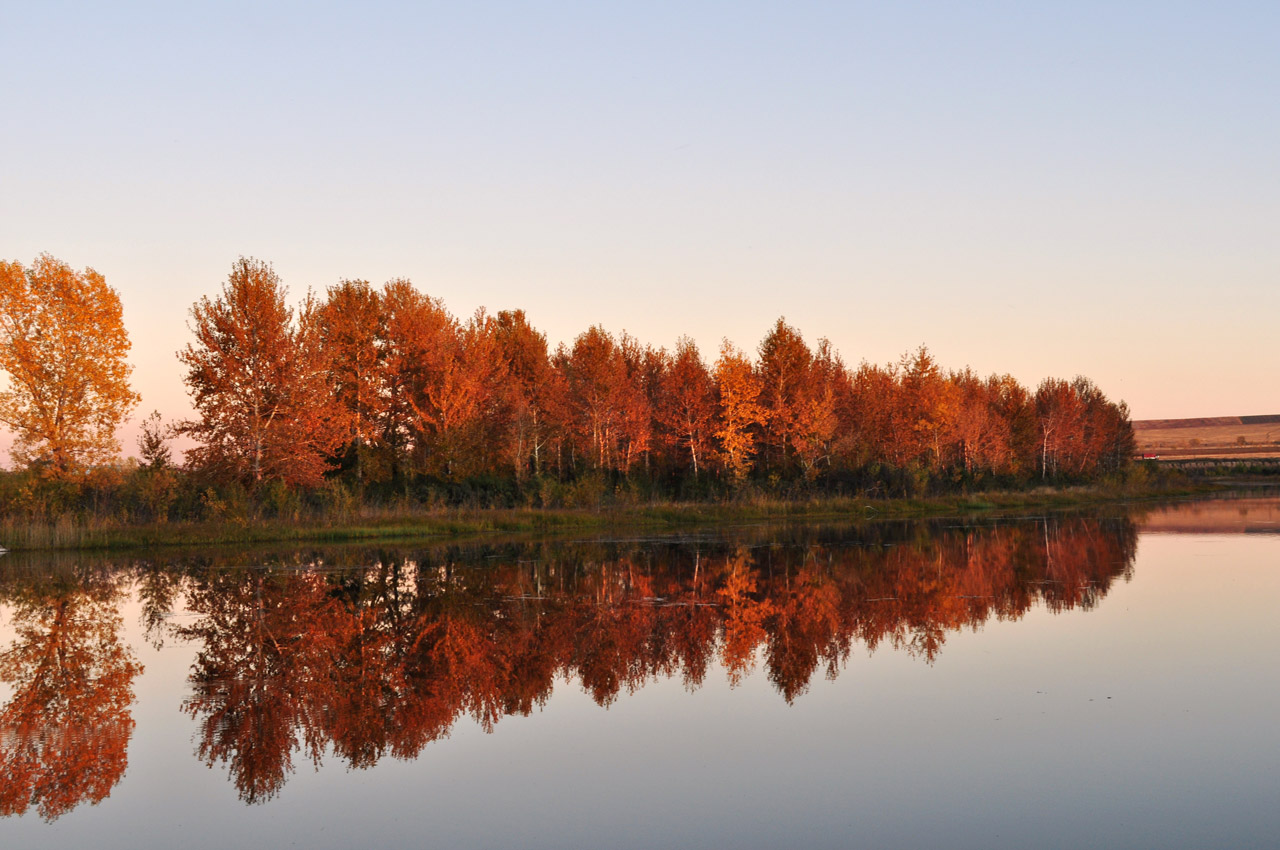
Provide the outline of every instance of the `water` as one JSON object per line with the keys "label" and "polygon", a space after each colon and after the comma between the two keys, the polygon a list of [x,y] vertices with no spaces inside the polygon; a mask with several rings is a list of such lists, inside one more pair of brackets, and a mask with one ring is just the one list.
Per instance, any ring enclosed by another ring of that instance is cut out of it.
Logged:
{"label": "water", "polygon": [[1280,838],[1280,676],[1273,655],[1280,642],[1280,499],[1194,503],[1130,516],[1122,512],[1018,520],[739,528],[673,539],[541,541],[399,550],[356,549],[274,553],[186,553],[124,562],[82,557],[0,560],[0,847],[438,846],[443,847],[1080,847],[1272,847]]}

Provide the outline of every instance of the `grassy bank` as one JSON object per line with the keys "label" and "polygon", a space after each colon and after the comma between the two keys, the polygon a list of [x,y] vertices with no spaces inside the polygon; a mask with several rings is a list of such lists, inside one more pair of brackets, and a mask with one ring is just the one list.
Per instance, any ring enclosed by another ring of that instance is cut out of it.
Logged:
{"label": "grassy bank", "polygon": [[0,521],[0,546],[16,551],[133,549],[150,547],[272,543],[407,542],[419,540],[460,538],[479,535],[614,530],[675,531],[704,526],[790,520],[872,521],[877,519],[1020,513],[1152,500],[1214,492],[1222,488],[1187,484],[1137,488],[1100,486],[1007,491],[907,499],[818,498],[807,500],[778,500],[763,498],[729,502],[681,503],[671,502],[609,507],[602,509],[488,509],[408,510],[362,509],[340,516],[307,516],[284,520],[245,519],[134,524],[108,520],[74,520],[69,517],[48,525],[11,519]]}

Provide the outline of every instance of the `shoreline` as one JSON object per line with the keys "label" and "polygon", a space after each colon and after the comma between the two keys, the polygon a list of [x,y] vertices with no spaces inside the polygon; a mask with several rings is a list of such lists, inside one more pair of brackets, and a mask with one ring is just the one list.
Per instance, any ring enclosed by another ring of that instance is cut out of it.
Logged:
{"label": "shoreline", "polygon": [[1158,501],[1231,492],[1240,488],[1210,484],[1131,488],[1088,486],[875,500],[828,496],[806,500],[756,499],[740,502],[679,502],[608,506],[599,509],[517,508],[406,510],[364,509],[345,516],[280,519],[241,519],[135,524],[113,521],[64,519],[52,524],[34,524],[10,520],[0,522],[0,551],[107,551],[244,544],[399,542],[458,540],[501,534],[541,534],[574,531],[624,530],[677,531],[704,526],[792,520],[814,521],[829,520],[858,523],[889,519],[1016,515],[1036,510],[1061,510]]}

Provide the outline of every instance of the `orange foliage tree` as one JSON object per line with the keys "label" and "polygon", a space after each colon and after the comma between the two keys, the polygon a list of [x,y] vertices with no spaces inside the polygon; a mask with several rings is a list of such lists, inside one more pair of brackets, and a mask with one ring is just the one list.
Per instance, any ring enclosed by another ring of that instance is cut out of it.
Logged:
{"label": "orange foliage tree", "polygon": [[718,396],[719,415],[715,435],[720,444],[721,461],[732,480],[741,481],[749,471],[755,454],[755,428],[764,421],[767,415],[758,402],[761,391],[761,382],[750,362],[741,351],[725,340],[714,370]]}
{"label": "orange foliage tree", "polygon": [[715,386],[712,377],[695,344],[689,337],[683,337],[677,344],[675,351],[666,365],[656,414],[672,447],[682,454],[687,451],[695,481],[710,452],[712,423],[716,408]]}
{"label": "orange foliage tree", "polygon": [[418,470],[449,478],[484,471],[489,464],[494,433],[499,431],[497,409],[504,372],[494,319],[479,311],[465,324],[459,323],[438,299],[422,294],[406,279],[389,282],[383,294],[387,312],[386,346],[389,416],[384,431],[395,458],[393,466],[400,473],[408,456],[415,458]]}
{"label": "orange foliage tree", "polygon": [[344,280],[327,290],[327,298],[317,311],[330,379],[345,422],[347,441],[346,455],[354,469],[357,481],[364,482],[365,459],[376,432],[378,417],[384,407],[385,347],[382,341],[385,336],[385,314],[379,293],[364,280]]}
{"label": "orange foliage tree", "polygon": [[846,404],[840,411],[841,427],[845,435],[845,448],[850,466],[865,467],[894,458],[894,429],[897,377],[895,368],[864,363],[850,377],[850,388]]}
{"label": "orange foliage tree", "polygon": [[834,352],[828,340],[821,339],[809,363],[794,410],[792,441],[798,458],[806,476],[811,478],[816,476],[821,465],[831,466],[834,448],[840,425],[839,409],[842,403],[847,405],[851,390],[849,375],[838,355]]}
{"label": "orange foliage tree", "polygon": [[901,363],[901,390],[899,395],[897,436],[901,444],[901,456],[908,462],[914,461],[935,472],[943,466],[943,447],[950,437],[955,414],[956,389],[941,372],[936,361],[925,347],[921,346],[914,354],[904,356]]}
{"label": "orange foliage tree", "polygon": [[[363,281],[342,281],[319,306],[308,299],[295,318],[269,265],[242,258],[218,301],[202,300],[192,311],[197,342],[180,354],[202,418],[183,429],[204,443],[191,456],[199,467],[229,469],[251,484],[270,478],[313,484],[334,465],[374,498],[364,485],[390,482],[428,494],[446,480],[445,493],[480,492],[506,503],[587,499],[608,478],[622,495],[636,483],[678,494],[689,478],[705,493],[726,492],[751,477],[768,488],[821,488],[842,492],[909,494],[1041,477],[1080,480],[1120,470],[1133,454],[1132,433],[1126,406],[1112,402],[1087,380],[1046,381],[1034,395],[1009,376],[979,377],[970,370],[945,373],[924,345],[890,365],[848,368],[827,339],[808,347],[799,331],[778,319],[751,359],[726,340],[714,369],[708,369],[692,340],[683,337],[671,353],[595,325],[553,352],[520,310],[455,318],[440,300],[419,292],[406,280],[392,280],[379,292]],[[544,480],[546,475],[577,483],[565,489]]]}
{"label": "orange foliage tree", "polygon": [[549,413],[555,409],[560,375],[551,369],[546,337],[531,326],[522,310],[499,312],[495,318],[494,335],[498,356],[502,361],[506,378],[502,386],[503,402],[507,412],[504,442],[506,457],[518,479],[523,478],[531,469],[535,475],[541,471],[544,450],[550,438],[551,426]]}
{"label": "orange foliage tree", "polygon": [[779,318],[771,331],[760,344],[759,351],[760,405],[765,413],[763,434],[765,446],[771,451],[773,465],[780,469],[786,469],[793,453],[804,405],[804,396],[813,354],[798,332]]}
{"label": "orange foliage tree", "polygon": [[187,455],[195,466],[234,477],[254,486],[271,479],[297,485],[318,484],[328,467],[328,459],[347,436],[340,407],[334,402],[316,306],[309,297],[297,315],[285,303],[285,290],[270,264],[242,256],[235,264],[219,298],[202,298],[191,310],[196,341],[177,354],[187,369],[186,382],[199,418],[182,424],[179,429],[201,443]]}
{"label": "orange foliage tree", "polygon": [[413,447],[421,441],[422,426],[418,414],[422,385],[427,375],[444,356],[443,351],[449,346],[448,338],[453,332],[453,320],[440,302],[421,293],[406,279],[394,279],[385,285],[381,295],[385,317],[385,401],[379,428],[381,455],[385,458],[390,479],[401,482],[411,472]]}
{"label": "orange foliage tree", "polygon": [[0,422],[17,433],[11,454],[17,464],[41,464],[53,477],[67,479],[117,456],[120,447],[114,433],[140,398],[128,385],[132,368],[125,359],[131,345],[122,321],[122,307],[117,293],[92,268],[79,273],[60,261],[44,253],[28,269],[15,262],[0,262],[0,371],[8,376],[8,386],[0,392]]}
{"label": "orange foliage tree", "polygon": [[634,380],[635,353],[630,354],[603,328],[594,326],[576,338],[572,348],[558,352],[556,363],[566,380],[568,425],[578,448],[594,468],[626,471],[637,455],[647,447],[647,401]]}
{"label": "orange foliage tree", "polygon": [[495,334],[495,321],[482,310],[478,310],[467,322],[455,324],[436,372],[425,382],[423,402],[417,409],[424,422],[430,422],[434,460],[428,469],[449,478],[481,473],[495,466],[497,436],[501,429],[501,385],[506,375]]}

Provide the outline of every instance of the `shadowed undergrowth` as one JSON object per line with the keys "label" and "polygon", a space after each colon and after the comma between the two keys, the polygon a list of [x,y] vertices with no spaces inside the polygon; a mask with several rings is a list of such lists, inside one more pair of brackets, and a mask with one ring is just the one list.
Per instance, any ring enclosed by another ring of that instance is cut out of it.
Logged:
{"label": "shadowed undergrowth", "polygon": [[834,519],[844,522],[864,522],[878,519],[1067,509],[1091,505],[1175,497],[1207,489],[1183,485],[1139,488],[1094,486],[895,499],[832,497],[790,500],[759,496],[728,502],[658,502],[597,508],[429,509],[365,507],[335,515],[318,514],[281,519],[240,518],[158,523],[134,523],[113,519],[64,517],[50,524],[11,518],[0,520],[0,545],[13,550],[102,549],[285,542],[318,542],[379,541],[455,538],[500,533],[545,533],[610,529],[675,530],[707,525],[738,524],[786,519]]}

